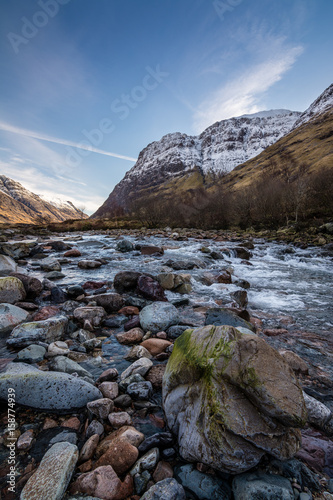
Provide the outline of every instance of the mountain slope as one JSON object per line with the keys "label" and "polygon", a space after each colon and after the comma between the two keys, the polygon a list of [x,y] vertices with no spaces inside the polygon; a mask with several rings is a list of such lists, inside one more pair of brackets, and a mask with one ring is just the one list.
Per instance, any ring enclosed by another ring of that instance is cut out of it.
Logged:
{"label": "mountain slope", "polygon": [[0,222],[4,223],[21,223],[34,224],[52,222],[58,222],[70,219],[82,219],[87,218],[86,214],[79,210],[70,202],[65,203],[64,206],[57,206],[43,199],[25,188],[19,183],[3,175],[0,175]]}
{"label": "mountain slope", "polygon": [[196,187],[203,185],[212,173],[219,174],[229,172],[238,165],[254,157],[289,131],[301,113],[287,110],[272,110],[217,122],[208,128],[199,136],[190,136],[178,132],[166,135],[159,141],[153,142],[140,152],[137,162],[124,178],[114,189],[110,196],[92,217],[104,217],[110,215],[120,208],[127,209],[132,201],[161,186],[167,181],[177,181],[185,176],[191,178],[190,184],[193,188],[193,172],[197,181]]}

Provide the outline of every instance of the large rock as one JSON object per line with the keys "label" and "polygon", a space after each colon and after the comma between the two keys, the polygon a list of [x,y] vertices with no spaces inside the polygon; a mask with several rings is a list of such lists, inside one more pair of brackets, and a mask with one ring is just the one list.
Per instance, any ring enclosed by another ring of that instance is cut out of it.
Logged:
{"label": "large rock", "polygon": [[14,241],[6,242],[1,244],[1,251],[5,254],[15,259],[21,259],[29,256],[31,251],[37,244],[37,240],[24,240],[20,241]]}
{"label": "large rock", "polygon": [[39,341],[50,343],[60,339],[64,333],[68,322],[67,318],[63,316],[49,318],[44,321],[24,323],[16,327],[12,332],[10,336],[7,340],[8,345],[16,347],[24,347]]}
{"label": "large rock", "polygon": [[26,484],[20,496],[20,500],[43,500],[47,499],[58,500],[62,499],[73,474],[78,458],[78,450],[77,446],[66,442],[61,442],[53,445],[45,454],[36,472],[30,478]]}
{"label": "large rock", "polygon": [[17,265],[15,261],[10,257],[5,255],[0,255],[0,276],[6,276],[10,274],[11,272],[15,272],[17,269]]}
{"label": "large rock", "polygon": [[68,374],[56,372],[45,372],[24,363],[12,363],[7,366],[6,372],[0,374],[0,399],[6,400],[8,395],[8,388],[13,388],[15,391],[16,403],[41,410],[71,410],[83,407],[89,402],[102,398],[101,392],[95,387],[89,383],[79,378]]}
{"label": "large rock", "polygon": [[26,297],[26,293],[22,282],[18,278],[12,277],[2,277],[0,280],[0,303],[6,303],[13,304],[20,301],[24,300]]}
{"label": "large rock", "polygon": [[129,252],[134,250],[134,246],[132,242],[128,240],[124,239],[123,239],[119,241],[116,246],[116,250],[117,250],[123,253]]}
{"label": "large rock", "polygon": [[114,282],[113,285],[117,292],[121,293],[133,291],[135,290],[137,285],[138,279],[140,277],[141,273],[133,271],[124,271],[117,273],[114,278]]}
{"label": "large rock", "polygon": [[207,326],[193,330],[187,330],[176,341],[164,375],[163,384],[163,403],[168,426],[178,437],[181,455],[185,460],[202,462],[219,470],[234,473],[238,473],[249,469],[257,464],[266,452],[280,459],[288,459],[296,453],[300,444],[300,432],[294,428],[303,426],[307,418],[306,409],[302,391],[293,371],[280,355],[263,340],[255,335],[245,334],[229,326]]}
{"label": "large rock", "polygon": [[169,303],[165,302],[156,302],[143,308],[140,312],[140,323],[142,327],[145,331],[150,331],[153,333],[157,333],[166,330],[169,326],[177,324],[179,321],[179,315],[177,310],[175,306]]}
{"label": "large rock", "polygon": [[22,282],[27,295],[27,298],[32,299],[38,297],[41,293],[43,289],[43,286],[40,280],[34,277],[21,273],[13,272],[12,271],[11,276],[15,277],[21,280]]}
{"label": "large rock", "polygon": [[235,477],[233,481],[233,491],[235,500],[256,500],[260,498],[267,500],[294,500],[294,493],[289,479],[273,474],[247,473],[249,474],[243,474]]}
{"label": "large rock", "polygon": [[28,316],[28,312],[20,308],[10,304],[2,303],[4,304],[0,304],[0,333],[6,333],[12,331],[16,326],[25,321]]}

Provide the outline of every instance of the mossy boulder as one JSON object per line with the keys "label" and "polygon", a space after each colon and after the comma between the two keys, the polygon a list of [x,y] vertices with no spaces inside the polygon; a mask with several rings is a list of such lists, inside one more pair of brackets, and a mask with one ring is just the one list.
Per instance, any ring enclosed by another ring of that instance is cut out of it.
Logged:
{"label": "mossy boulder", "polygon": [[167,422],[170,428],[178,437],[180,452],[185,460],[202,462],[219,470],[234,473],[239,473],[247,470],[258,464],[265,452],[281,460],[291,458],[299,450],[301,434],[297,427],[302,427],[306,422],[306,408],[302,392],[294,373],[282,356],[262,339],[253,334],[243,333],[230,326],[209,326],[185,331],[176,341],[163,378],[163,403]]}

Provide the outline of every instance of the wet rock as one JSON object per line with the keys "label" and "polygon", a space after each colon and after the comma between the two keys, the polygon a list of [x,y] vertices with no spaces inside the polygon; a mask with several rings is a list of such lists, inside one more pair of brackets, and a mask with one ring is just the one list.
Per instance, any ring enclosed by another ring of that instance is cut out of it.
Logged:
{"label": "wet rock", "polygon": [[127,369],[122,372],[121,376],[121,380],[125,380],[127,378],[131,375],[137,373],[143,376],[145,376],[148,371],[153,365],[152,361],[146,358],[141,358],[130,365]]}
{"label": "wet rock", "polygon": [[51,318],[44,321],[24,323],[16,327],[12,332],[7,340],[7,345],[18,347],[24,347],[36,342],[39,341],[50,343],[60,339],[64,333],[67,325],[67,318],[63,316],[60,316],[55,318]]}
{"label": "wet rock", "polygon": [[15,327],[26,320],[29,314],[24,310],[16,306],[9,304],[4,303],[0,305],[0,333],[8,333],[12,331]]}
{"label": "wet rock", "polygon": [[164,253],[164,249],[160,247],[147,245],[148,246],[142,246],[141,249],[141,254],[143,255],[162,256]]}
{"label": "wet rock", "polygon": [[132,420],[130,415],[126,412],[113,412],[115,413],[111,413],[108,415],[108,419],[110,424],[113,428],[117,429],[126,425],[126,426],[130,426],[132,424]]}
{"label": "wet rock", "polygon": [[78,267],[82,269],[96,269],[102,266],[102,264],[100,261],[92,260],[82,260],[78,262]]}
{"label": "wet rock", "polygon": [[112,400],[108,398],[102,398],[97,400],[87,403],[87,407],[90,412],[101,420],[105,420],[113,409],[114,408],[114,404]]}
{"label": "wet rock", "polygon": [[52,372],[44,372],[36,368],[24,363],[12,363],[7,366],[6,371],[0,374],[0,399],[7,399],[8,387],[15,388],[16,403],[38,409],[53,410],[70,410],[80,408],[84,406],[90,401],[101,398],[101,394],[99,390],[90,384],[80,379],[64,373]]}
{"label": "wet rock", "polygon": [[83,324],[87,319],[94,326],[96,327],[100,325],[102,321],[106,314],[105,310],[101,307],[95,306],[83,306],[85,307],[80,307],[74,310],[74,318]]}
{"label": "wet rock", "polygon": [[140,345],[147,349],[153,356],[155,356],[165,351],[167,347],[168,347],[173,344],[169,341],[157,338],[151,338],[142,342]]}
{"label": "wet rock", "polygon": [[138,343],[142,341],[144,334],[143,330],[140,328],[134,328],[126,332],[120,333],[116,335],[118,342],[125,345]]}
{"label": "wet rock", "polygon": [[107,465],[111,465],[117,474],[123,474],[129,470],[136,461],[138,457],[139,453],[137,448],[125,440],[115,439],[109,443],[107,450],[97,461],[94,466],[94,468]]}
{"label": "wet rock", "polygon": [[100,438],[98,434],[94,434],[85,442],[81,450],[79,457],[79,462],[84,462],[89,460],[93,458],[94,455],[98,445],[99,441]]}
{"label": "wet rock", "polygon": [[150,488],[141,498],[141,500],[186,500],[186,496],[185,492],[183,488],[175,479],[171,478],[167,478],[157,483]]}
{"label": "wet rock", "polygon": [[121,252],[124,253],[129,252],[134,250],[134,246],[132,242],[128,240],[124,239],[118,242],[116,246],[116,250]]}
{"label": "wet rock", "polygon": [[23,489],[20,498],[22,500],[44,500],[47,498],[57,500],[61,500],[65,492],[73,474],[78,458],[78,450],[76,446],[69,443],[64,442],[53,445],[45,454],[36,472],[28,481]]}
{"label": "wet rock", "polygon": [[175,478],[183,487],[185,491],[190,492],[193,496],[199,500],[204,500],[208,499],[213,500],[227,500],[231,498],[231,490],[228,484],[216,476],[208,475],[197,470],[193,464],[189,464],[178,467],[176,467],[174,473]]}
{"label": "wet rock", "polygon": [[247,292],[244,290],[238,290],[234,292],[233,291],[232,296],[237,303],[241,308],[246,308],[248,304],[248,299]]}
{"label": "wet rock", "polygon": [[64,273],[57,271],[51,271],[46,274],[45,277],[46,278],[50,280],[55,280],[64,278],[66,275]]}
{"label": "wet rock", "polygon": [[103,322],[103,326],[108,328],[112,328],[116,329],[120,327],[126,323],[127,321],[127,317],[124,315],[114,315],[107,317]]}
{"label": "wet rock", "polygon": [[102,372],[97,381],[99,383],[100,383],[108,381],[114,381],[118,376],[118,370],[115,368],[110,368]]}
{"label": "wet rock", "polygon": [[136,289],[138,280],[141,274],[137,272],[131,271],[122,271],[124,272],[120,272],[115,275],[113,284],[116,291],[120,293],[128,292],[133,291]]}
{"label": "wet rock", "polygon": [[40,265],[41,269],[45,272],[49,272],[56,271],[60,272],[61,270],[61,266],[58,260],[57,260],[52,257],[50,257],[43,259],[40,263]]}
{"label": "wet rock", "polygon": [[157,433],[147,438],[140,444],[138,448],[140,453],[145,453],[152,448],[167,448],[171,447],[174,443],[174,439],[172,434],[169,432],[164,432],[160,433]]}
{"label": "wet rock", "polygon": [[87,341],[92,340],[90,339],[95,339],[95,337],[94,333],[83,329],[78,329],[80,330],[76,330],[70,334],[70,338],[76,340],[82,344]]}
{"label": "wet rock", "polygon": [[67,294],[70,298],[74,298],[74,299],[80,296],[85,294],[85,290],[79,285],[72,285],[67,288]]}
{"label": "wet rock", "polygon": [[139,474],[146,470],[151,471],[156,467],[157,463],[159,460],[159,449],[157,448],[153,448],[150,450],[142,457],[136,462],[134,467],[131,469],[130,473],[133,477],[135,474]]}
{"label": "wet rock", "polygon": [[16,272],[17,268],[17,264],[16,263],[11,257],[4,255],[0,255],[0,277],[7,276],[12,272]]}
{"label": "wet rock", "polygon": [[172,339],[176,339],[177,338],[185,331],[192,328],[191,326],[179,325],[174,325],[176,326],[172,326],[167,329],[167,336]]}
{"label": "wet rock", "polygon": [[162,385],[163,377],[166,367],[166,365],[159,364],[152,367],[149,371],[146,376],[146,380],[150,382],[153,386],[155,390],[158,390],[162,388]]}
{"label": "wet rock", "polygon": [[151,479],[151,474],[147,471],[143,471],[143,473],[134,475],[134,483],[135,491],[140,497],[147,488],[148,484]]}
{"label": "wet rock", "polygon": [[142,375],[139,374],[139,373],[135,373],[131,375],[123,380],[119,383],[119,387],[121,391],[126,391],[128,386],[133,383],[142,382],[146,381],[145,380]]}
{"label": "wet rock", "polygon": [[107,283],[105,282],[87,281],[82,286],[83,289],[86,290],[98,290],[104,287]]}
{"label": "wet rock", "polygon": [[48,347],[48,356],[50,356],[65,355],[69,353],[69,349],[67,344],[65,342],[59,341],[58,341],[51,343]]}
{"label": "wet rock", "polygon": [[108,313],[117,312],[124,304],[124,300],[121,295],[120,295],[116,293],[104,293],[106,294],[102,294],[94,295],[93,300],[96,302],[97,306],[103,307],[106,311]]}
{"label": "wet rock", "polygon": [[290,481],[283,477],[272,474],[252,473],[240,474],[234,478],[232,487],[235,500],[256,500],[259,498],[263,498],[266,500],[275,500],[278,498],[282,500],[294,500],[294,493]]}
{"label": "wet rock", "polygon": [[189,261],[179,260],[173,261],[174,260],[169,260],[164,264],[169,267],[170,267],[175,270],[190,270],[194,268],[198,268],[205,267],[204,263],[202,263],[199,259],[195,261]]}
{"label": "wet rock", "polygon": [[232,282],[231,274],[227,271],[225,271],[223,272],[217,276],[217,281],[218,283],[227,284],[231,284]]}
{"label": "wet rock", "polygon": [[80,251],[76,248],[73,248],[65,252],[63,256],[66,258],[69,257],[80,257],[82,255]]}
{"label": "wet rock", "polygon": [[57,356],[49,362],[50,369],[57,372],[61,372],[71,374],[76,374],[80,377],[89,377],[87,378],[92,379],[91,373],[84,369],[79,364],[72,360],[64,356]]}
{"label": "wet rock", "polygon": [[296,373],[308,374],[308,366],[307,364],[302,358],[292,351],[286,350],[278,350],[281,355],[287,362]]}
{"label": "wet rock", "polygon": [[0,278],[0,302],[3,303],[13,304],[16,302],[24,300],[26,297],[26,293],[22,282],[17,278],[9,276]]}
{"label": "wet rock", "polygon": [[119,392],[118,384],[115,382],[107,382],[107,381],[101,383],[98,388],[102,393],[105,398],[114,399],[118,396]]}
{"label": "wet rock", "polygon": [[131,476],[126,476],[124,482],[121,482],[113,468],[109,465],[101,466],[93,471],[82,474],[71,486],[70,490],[72,494],[79,493],[86,495],[90,495],[94,497],[94,499],[113,500],[122,500],[130,497],[133,492],[133,481]]}
{"label": "wet rock", "polygon": [[140,345],[135,345],[137,346],[133,346],[131,350],[126,354],[125,359],[129,361],[133,361],[144,357],[150,359],[152,358],[152,356],[148,350],[144,347]]}
{"label": "wet rock", "polygon": [[316,399],[310,396],[303,391],[303,395],[307,410],[308,418],[308,422],[319,428],[324,428],[326,423],[332,418],[332,413],[330,409],[325,405]]}
{"label": "wet rock", "polygon": [[[176,341],[163,378],[163,405],[169,428],[178,435],[181,456],[188,461],[199,461],[221,471],[238,473],[249,469],[258,463],[265,452],[281,459],[293,456],[298,450],[300,443],[300,432],[292,427],[301,427],[306,421],[306,409],[302,392],[294,373],[289,366],[277,352],[263,340],[255,335],[242,334],[236,329],[227,326],[217,327],[208,326],[191,331],[187,331]],[[200,420],[200,428],[195,424]]]}
{"label": "wet rock", "polygon": [[44,347],[37,345],[33,345],[33,344],[18,352],[17,356],[17,360],[21,362],[32,363],[37,363],[43,360],[46,353],[46,349]]}
{"label": "wet rock", "polygon": [[60,311],[59,307],[55,306],[45,306],[40,309],[35,315],[34,313],[33,320],[36,321],[43,321],[59,314],[61,312]]}
{"label": "wet rock", "polygon": [[164,290],[158,281],[149,276],[141,275],[138,279],[137,286],[137,290],[139,294],[146,298],[150,300],[157,301],[167,301],[167,298],[165,296]]}
{"label": "wet rock", "polygon": [[191,276],[188,274],[160,273],[157,278],[163,288],[167,290],[170,290],[176,293],[182,293],[180,294],[188,293],[192,290],[191,281]]}
{"label": "wet rock", "polygon": [[178,323],[179,321],[179,315],[177,310],[175,306],[171,304],[162,302],[156,302],[143,308],[140,313],[140,321],[142,328],[146,331],[150,331],[153,333],[166,330],[169,327]]}
{"label": "wet rock", "polygon": [[243,260],[248,260],[252,257],[252,253],[245,248],[241,247],[237,247],[233,250],[235,250],[236,254],[237,257]]}
{"label": "wet rock", "polygon": [[3,243],[0,245],[2,253],[6,254],[14,259],[21,259],[29,256],[31,251],[37,244],[37,240],[23,240],[19,241],[10,241]]}
{"label": "wet rock", "polygon": [[232,326],[236,328],[239,327],[243,327],[248,329],[254,332],[255,328],[248,322],[241,318],[235,313],[227,309],[223,308],[210,308],[206,314],[205,324],[208,325],[216,325],[214,326],[227,325]]}
{"label": "wet rock", "polygon": [[155,482],[158,482],[163,480],[167,478],[172,478],[173,476],[173,470],[171,466],[168,462],[167,462],[162,461],[158,462],[157,466],[153,474],[153,478]]}
{"label": "wet rock", "polygon": [[237,280],[235,280],[234,284],[240,287],[245,289],[249,289],[251,287],[250,283],[247,280],[241,279]]}
{"label": "wet rock", "polygon": [[152,396],[153,390],[152,385],[149,381],[145,381],[143,382],[139,382],[130,384],[127,388],[127,392],[131,397],[132,398],[136,400],[147,400]]}

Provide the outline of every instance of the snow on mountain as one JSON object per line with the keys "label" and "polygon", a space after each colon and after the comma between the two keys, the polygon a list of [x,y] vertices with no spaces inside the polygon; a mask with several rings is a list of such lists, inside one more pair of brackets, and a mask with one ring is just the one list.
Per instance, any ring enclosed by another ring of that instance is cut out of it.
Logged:
{"label": "snow on mountain", "polygon": [[316,116],[323,114],[332,109],[333,105],[333,84],[331,84],[309,107],[296,121],[294,124],[293,129],[307,122]]}

